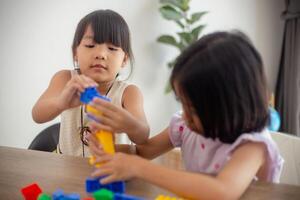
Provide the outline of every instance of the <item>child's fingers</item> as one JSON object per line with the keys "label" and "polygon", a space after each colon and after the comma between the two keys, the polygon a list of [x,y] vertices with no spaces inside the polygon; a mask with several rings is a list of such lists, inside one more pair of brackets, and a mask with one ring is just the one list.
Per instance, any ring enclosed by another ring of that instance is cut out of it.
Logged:
{"label": "child's fingers", "polygon": [[93,172],[92,172],[91,176],[94,177],[102,177],[104,176],[112,173],[112,170],[108,168],[103,168],[103,166],[100,166],[100,168],[95,168],[97,169]]}
{"label": "child's fingers", "polygon": [[95,162],[98,163],[102,163],[106,162],[106,163],[110,161],[111,159],[112,161],[112,155],[105,153],[104,155],[100,157],[96,157]]}
{"label": "child's fingers", "polygon": [[115,174],[110,174],[112,175],[109,175],[101,179],[100,182],[102,184],[106,184],[111,183],[119,180],[113,175]]}
{"label": "child's fingers", "polygon": [[92,154],[95,155],[100,156],[104,156],[106,154],[103,149],[101,145],[97,144],[93,143],[95,142],[90,142],[89,140],[88,145],[89,143],[89,148]]}
{"label": "child's fingers", "polygon": [[111,132],[114,132],[112,127],[105,125],[104,124],[93,121],[88,124],[90,125],[88,125],[91,130],[93,130],[92,132],[94,133],[98,131],[99,130],[103,130]]}
{"label": "child's fingers", "polygon": [[107,101],[100,98],[94,98],[91,104],[91,105],[96,107],[99,110],[109,116],[114,114],[114,113],[118,111],[118,107],[117,107],[113,104],[112,103]]}
{"label": "child's fingers", "polygon": [[80,76],[85,83],[90,87],[97,87],[98,85],[94,80],[84,75],[80,75]]}

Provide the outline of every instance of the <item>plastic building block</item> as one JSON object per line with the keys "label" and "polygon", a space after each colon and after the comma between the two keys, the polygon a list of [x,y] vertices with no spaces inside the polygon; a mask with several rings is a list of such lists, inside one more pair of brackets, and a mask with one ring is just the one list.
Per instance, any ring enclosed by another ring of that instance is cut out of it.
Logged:
{"label": "plastic building block", "polygon": [[53,200],[62,200],[64,197],[64,191],[61,189],[59,189],[55,191],[52,195]]}
{"label": "plastic building block", "polygon": [[[110,132],[101,130],[96,133],[96,136],[99,142],[102,146],[105,152],[113,154],[115,152],[113,140],[113,134]],[[95,87],[91,87],[93,88],[86,88],[84,92],[82,94],[81,92],[80,101],[83,102],[85,104],[89,104],[93,99],[94,97],[98,97],[103,99],[107,101],[110,101],[110,99],[104,96],[100,95]],[[102,113],[96,109],[89,105],[86,105],[86,106],[85,110],[90,113],[92,113],[92,115],[90,114],[87,116],[93,120],[97,121],[93,115],[97,116],[98,115],[102,115]],[[100,163],[95,163],[95,157],[93,156],[91,156],[89,162],[92,165],[96,165],[96,167],[98,167],[102,164]]]}
{"label": "plastic building block", "polygon": [[156,197],[155,200],[183,200],[180,198],[178,199],[174,197],[171,197],[163,195],[160,195]]}
{"label": "plastic building block", "polygon": [[76,193],[73,193],[69,194],[65,194],[63,200],[80,200],[80,195]]}
{"label": "plastic building block", "polygon": [[67,194],[66,195],[62,189],[59,189],[55,191],[52,195],[53,200],[80,200],[80,195],[76,193]]}
{"label": "plastic building block", "polygon": [[124,193],[125,191],[125,182],[123,181],[114,182],[109,184],[105,184],[105,185],[100,183],[101,178],[104,178],[102,177],[94,178],[88,177],[86,180],[86,191],[87,193],[91,193],[96,191],[100,189],[106,189],[111,191],[115,193]]}
{"label": "plastic building block", "polygon": [[49,194],[42,193],[38,196],[37,200],[51,200],[51,196],[47,195]]}
{"label": "plastic building block", "polygon": [[114,196],[113,192],[110,191],[105,189],[100,189],[102,190],[99,190],[93,193],[93,197],[97,200],[113,200]]}
{"label": "plastic building block", "polygon": [[99,93],[95,87],[89,87],[91,88],[86,88],[84,92],[82,93],[80,97],[80,101],[84,103],[85,104],[91,103],[89,102],[92,101],[94,97],[98,97],[108,101],[110,101],[110,99],[104,96],[103,96],[100,94]]}
{"label": "plastic building block", "polygon": [[39,194],[43,193],[42,192],[41,188],[37,185],[39,184],[34,183],[32,184],[27,186],[21,189],[21,191],[23,195],[26,200],[36,200],[38,198]]}
{"label": "plastic building block", "polygon": [[112,190],[111,188],[111,190],[116,193],[124,193],[125,191],[125,182],[123,181],[119,181],[111,183]]}
{"label": "plastic building block", "polygon": [[143,198],[138,197],[125,194],[117,193],[115,193],[114,196],[114,200],[143,200]]}
{"label": "plastic building block", "polygon": [[91,193],[96,191],[100,189],[101,189],[101,185],[99,181],[99,178],[92,178],[88,177],[86,180],[86,191],[87,193]]}
{"label": "plastic building block", "polygon": [[96,200],[92,197],[85,197],[87,198],[83,198],[82,200]]}

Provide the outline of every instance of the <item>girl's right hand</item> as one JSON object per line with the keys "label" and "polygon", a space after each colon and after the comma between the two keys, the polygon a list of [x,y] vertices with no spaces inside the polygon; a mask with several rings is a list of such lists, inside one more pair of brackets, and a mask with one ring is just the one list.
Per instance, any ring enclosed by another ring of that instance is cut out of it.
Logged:
{"label": "girl's right hand", "polygon": [[65,110],[71,108],[79,106],[81,104],[80,99],[80,95],[86,88],[91,87],[97,87],[98,85],[94,80],[84,75],[74,75],[67,83],[58,97],[58,103],[61,110]]}

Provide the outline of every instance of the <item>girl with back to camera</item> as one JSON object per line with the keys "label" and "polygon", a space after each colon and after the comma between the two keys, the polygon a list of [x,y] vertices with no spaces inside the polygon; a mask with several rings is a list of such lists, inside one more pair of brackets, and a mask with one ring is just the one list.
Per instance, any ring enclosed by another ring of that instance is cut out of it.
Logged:
{"label": "girl with back to camera", "polygon": [[[238,199],[244,192],[253,180],[260,180],[278,183],[283,163],[283,160],[266,127],[269,119],[266,81],[261,57],[254,47],[242,33],[216,32],[203,37],[185,50],[178,58],[171,76],[171,85],[176,96],[182,105],[183,111],[175,114],[172,118],[169,127],[142,145],[136,145],[136,152],[138,156],[121,153],[110,155],[104,153],[101,147],[96,141],[93,133],[89,136],[90,149],[96,156],[98,162],[107,162],[94,171],[92,176],[107,176],[100,181],[106,183],[118,180],[124,180],[137,177],[189,199]],[[186,171],[178,171],[154,164],[143,158],[152,159],[174,148],[180,146]],[[93,122],[89,125],[93,131],[97,129],[98,123]]]}
{"label": "girl with back to camera", "polygon": [[[60,136],[59,137],[58,152],[63,154],[79,156],[90,156],[87,146],[87,135],[91,132],[87,126],[87,120],[84,114],[83,107],[80,101],[80,94],[85,88],[92,87],[96,87],[100,93],[110,98],[112,102],[104,102],[107,107],[111,110],[110,116],[111,120],[108,126],[100,127],[112,132],[121,133],[126,133],[131,141],[138,144],[145,142],[149,134],[149,129],[143,109],[143,98],[139,89],[134,85],[130,85],[117,79],[118,75],[122,68],[133,58],[130,41],[130,35],[128,26],[124,19],[114,11],[108,10],[97,10],[85,16],[79,23],[76,30],[72,46],[73,57],[75,70],[63,70],[56,73],[53,77],[49,86],[33,107],[32,114],[34,121],[41,123],[49,121],[61,114]],[[116,142],[123,142],[121,137],[116,135]],[[125,143],[130,141],[125,138]]]}

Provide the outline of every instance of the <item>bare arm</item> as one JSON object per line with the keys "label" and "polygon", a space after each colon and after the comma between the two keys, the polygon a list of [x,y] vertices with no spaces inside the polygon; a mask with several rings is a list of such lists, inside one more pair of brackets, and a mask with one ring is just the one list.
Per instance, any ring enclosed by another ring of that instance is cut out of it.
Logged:
{"label": "bare arm", "polygon": [[62,91],[68,80],[70,80],[71,76],[70,72],[68,70],[64,70],[56,73],[51,80],[49,85],[45,92],[43,93],[34,106],[32,110],[32,116],[34,121],[38,123],[43,123],[51,120],[58,116],[63,110],[59,104],[58,97],[61,91]]}
{"label": "bare arm", "polygon": [[[249,185],[264,163],[265,157],[265,148],[263,144],[255,143],[249,143],[244,145],[243,145],[234,152],[230,161],[229,162],[216,177],[214,177],[202,174],[198,174],[181,171],[172,170],[147,162],[142,162],[137,175],[138,177],[185,197],[195,199],[237,199],[242,195]],[[143,173],[151,170],[152,173]],[[180,181],[176,180],[180,179]]]}
{"label": "bare arm", "polygon": [[[173,149],[174,148],[169,138],[168,132],[169,128],[164,129],[162,132],[151,138],[145,143],[142,145],[136,145],[136,154],[144,158],[149,159],[153,159],[158,156]],[[89,140],[89,146],[94,155],[98,156],[102,156],[103,154],[101,147],[94,136],[92,135]],[[130,145],[122,144],[117,144],[116,147],[116,151],[130,154],[131,152],[130,147],[131,149]]]}
{"label": "bare arm", "polygon": [[81,104],[80,99],[80,93],[84,91],[85,88],[90,87],[94,87],[98,85],[95,81],[88,77],[83,75],[77,75],[71,76],[70,70],[63,70],[56,73],[53,77],[48,87],[38,100],[34,106],[32,110],[32,117],[37,123],[41,123],[49,121],[53,119],[60,114],[64,110],[78,106]]}
{"label": "bare arm", "polygon": [[102,166],[93,173],[94,176],[98,176],[109,175],[101,181],[104,184],[112,181],[128,179],[135,177],[140,178],[153,184],[171,191],[183,197],[191,199],[238,199],[244,192],[260,169],[265,163],[265,148],[263,144],[257,143],[246,143],[238,148],[233,154],[231,159],[228,163],[216,177],[213,177],[208,175],[181,171],[171,169],[151,163],[150,161],[143,159],[137,156],[131,156],[126,154],[118,153],[114,156],[106,155],[97,160],[102,162],[105,161],[108,162]]}
{"label": "bare arm", "polygon": [[148,125],[144,111],[143,101],[143,97],[141,92],[136,86],[132,85],[129,85],[125,90],[122,98],[123,106],[132,116],[135,123],[132,123],[132,127],[128,127],[127,132],[128,135],[131,140],[138,144],[142,144],[143,143],[148,139],[150,130]]}

